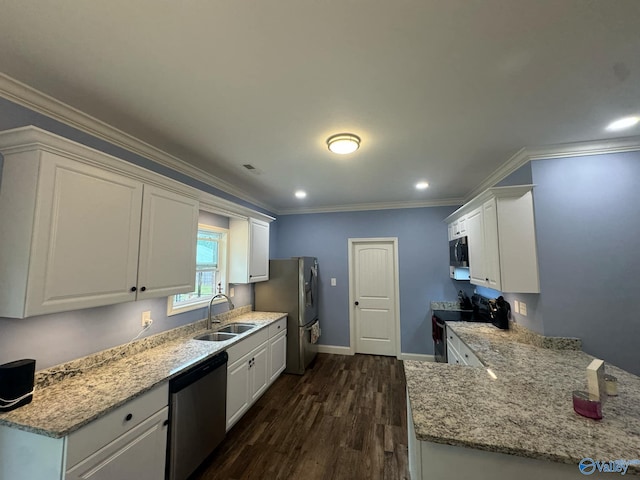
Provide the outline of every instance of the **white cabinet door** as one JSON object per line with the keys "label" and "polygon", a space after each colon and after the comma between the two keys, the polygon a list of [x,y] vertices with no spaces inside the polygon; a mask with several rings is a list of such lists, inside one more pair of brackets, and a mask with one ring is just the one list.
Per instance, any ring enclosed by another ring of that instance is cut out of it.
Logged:
{"label": "white cabinet door", "polygon": [[249,361],[251,358],[251,352],[227,367],[227,395],[226,418],[226,425],[227,431],[233,426],[250,406],[251,385],[250,382]]}
{"label": "white cabinet door", "polygon": [[269,224],[255,219],[250,219],[250,224],[249,279],[251,283],[268,280],[269,254]]}
{"label": "white cabinet door", "polygon": [[165,476],[165,464],[167,433],[165,422],[168,418],[168,406],[160,411],[75,466],[66,473],[65,480],[104,480],[125,479],[148,480],[163,480]]}
{"label": "white cabinet door", "polygon": [[137,296],[130,290],[136,285],[142,187],[140,182],[48,152],[42,152],[28,281],[25,316],[92,307],[134,300]]}
{"label": "white cabinet door", "polygon": [[230,262],[229,269],[230,283],[238,283],[245,284],[268,280],[269,248],[269,224],[255,219],[231,219],[229,227],[230,231]]}
{"label": "white cabinet door", "polygon": [[266,390],[269,384],[270,376],[268,349],[268,342],[265,342],[251,353],[252,361],[250,369],[251,399],[251,403],[258,399]]}
{"label": "white cabinet door", "polygon": [[485,247],[483,217],[483,209],[480,207],[471,212],[467,217],[466,222],[466,228],[468,239],[469,265],[469,272],[471,283],[478,285],[486,286],[488,282],[485,266]]}
{"label": "white cabinet door", "polygon": [[281,332],[281,333],[270,339],[270,378],[269,383],[273,383],[277,378],[286,368],[286,344],[287,340],[286,335],[286,330]]}
{"label": "white cabinet door", "polygon": [[492,198],[483,204],[483,213],[485,256],[485,262],[486,286],[496,290],[501,290],[500,271],[500,264],[498,234],[498,226],[496,204],[496,199]]}
{"label": "white cabinet door", "polygon": [[138,299],[154,298],[193,291],[195,287],[196,251],[198,220],[198,201],[157,187],[145,185],[143,199],[142,222],[140,236],[140,254],[138,276]]}

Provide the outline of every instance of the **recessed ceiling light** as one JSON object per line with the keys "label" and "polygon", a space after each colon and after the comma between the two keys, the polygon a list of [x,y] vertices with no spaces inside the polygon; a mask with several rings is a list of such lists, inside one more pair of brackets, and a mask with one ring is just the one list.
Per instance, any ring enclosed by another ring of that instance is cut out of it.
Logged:
{"label": "recessed ceiling light", "polygon": [[606,127],[606,131],[617,131],[632,127],[640,122],[640,117],[636,116],[628,116],[630,117],[625,117],[612,122]]}
{"label": "recessed ceiling light", "polygon": [[295,197],[301,199],[305,198],[307,195],[307,193],[306,192],[302,190],[299,190],[295,192]]}
{"label": "recessed ceiling light", "polygon": [[337,134],[332,136],[327,139],[327,145],[330,151],[337,154],[349,154],[355,151],[359,148],[361,140],[358,136],[353,134],[347,133],[343,133],[341,134]]}
{"label": "recessed ceiling light", "polygon": [[422,182],[418,182],[415,186],[416,189],[421,190],[428,188],[429,184],[425,181],[420,181]]}

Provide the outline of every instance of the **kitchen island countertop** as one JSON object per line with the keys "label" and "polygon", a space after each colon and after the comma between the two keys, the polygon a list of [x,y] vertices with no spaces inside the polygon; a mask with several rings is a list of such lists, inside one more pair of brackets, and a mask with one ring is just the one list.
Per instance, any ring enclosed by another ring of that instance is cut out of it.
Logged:
{"label": "kitchen island countertop", "polygon": [[187,369],[228,348],[239,340],[247,337],[284,317],[287,313],[250,311],[229,319],[223,323],[249,322],[258,324],[258,328],[242,334],[231,340],[219,342],[198,341],[192,338],[205,330],[189,332],[159,345],[71,376],[42,388],[36,386],[33,401],[29,404],[7,413],[0,413],[0,425],[11,427],[55,438],[61,438],[109,412],[158,385],[171,379]]}
{"label": "kitchen island countertop", "polygon": [[[602,407],[604,419],[597,421],[582,417],[572,410],[572,390],[586,390],[586,368],[594,357],[580,351],[543,348],[514,341],[515,333],[498,329],[490,324],[470,322],[447,322],[447,327],[474,351],[485,367],[478,367],[414,361],[404,362],[416,436],[417,440],[467,447],[577,465],[585,456],[600,460],[640,459],[640,377],[607,364],[606,371],[618,378],[619,397],[609,397]],[[630,467],[629,472],[640,473],[640,466]],[[486,368],[490,368],[497,378],[492,378]]]}

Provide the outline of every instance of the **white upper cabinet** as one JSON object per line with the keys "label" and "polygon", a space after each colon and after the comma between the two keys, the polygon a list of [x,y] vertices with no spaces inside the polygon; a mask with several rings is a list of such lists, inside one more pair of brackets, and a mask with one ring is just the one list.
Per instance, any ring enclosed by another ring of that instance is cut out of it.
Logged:
{"label": "white upper cabinet", "polygon": [[472,284],[483,286],[504,292],[529,293],[539,293],[539,282],[532,189],[531,185],[492,188],[477,197],[452,215],[452,217],[466,212],[466,233],[468,237],[470,280]]}
{"label": "white upper cabinet", "polygon": [[[0,145],[4,160],[0,190],[0,291],[0,316],[21,318],[30,316],[99,306],[190,291],[194,286],[198,204],[197,200],[143,182],[109,167],[119,160],[109,156],[110,164],[102,165],[97,161],[103,154],[36,129],[20,132],[18,145],[12,148],[0,134]],[[44,142],[50,137],[54,138],[58,148],[49,148]],[[72,145],[73,153],[60,150],[66,143]]]}
{"label": "white upper cabinet", "polygon": [[144,186],[142,221],[140,236],[140,248],[138,272],[138,288],[137,299],[153,298],[194,291],[195,281],[198,215],[198,202],[190,198],[152,186]]}
{"label": "white upper cabinet", "polygon": [[232,219],[230,221],[230,263],[229,267],[230,275],[229,282],[243,284],[258,282],[268,280],[269,254],[269,223],[252,218],[248,219]]}
{"label": "white upper cabinet", "polygon": [[462,216],[455,220],[448,225],[448,234],[449,240],[453,240],[458,238],[463,237],[468,235],[466,226],[466,222],[467,216]]}

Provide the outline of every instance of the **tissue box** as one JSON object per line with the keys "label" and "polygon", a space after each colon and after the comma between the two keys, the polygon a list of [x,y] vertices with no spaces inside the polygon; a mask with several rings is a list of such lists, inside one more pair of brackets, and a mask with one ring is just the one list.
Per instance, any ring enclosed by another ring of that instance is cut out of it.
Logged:
{"label": "tissue box", "polygon": [[587,375],[588,391],[590,399],[596,401],[603,403],[607,396],[606,393],[606,387],[604,375],[605,375],[604,370],[605,369],[604,360],[594,359],[587,368]]}

